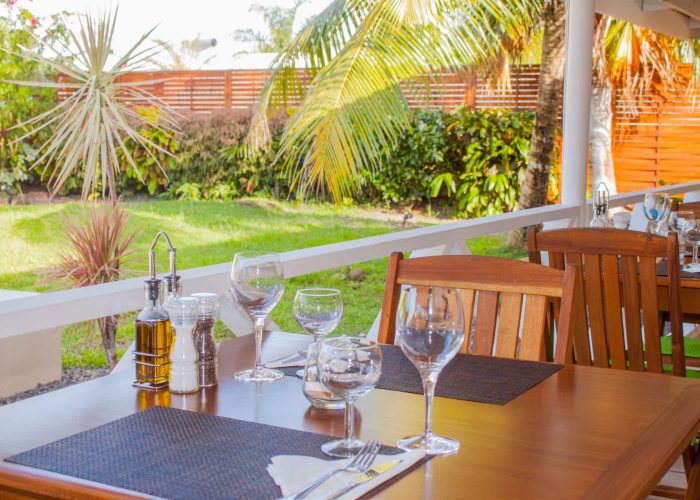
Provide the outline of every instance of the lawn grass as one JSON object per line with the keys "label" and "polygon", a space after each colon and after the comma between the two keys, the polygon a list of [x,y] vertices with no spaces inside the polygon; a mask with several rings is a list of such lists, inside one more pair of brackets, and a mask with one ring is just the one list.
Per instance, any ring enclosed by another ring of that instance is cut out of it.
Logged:
{"label": "lawn grass", "polygon": [[[123,204],[130,217],[129,227],[141,231],[136,243],[137,251],[127,266],[135,275],[145,275],[148,265],[147,250],[157,230],[165,230],[177,248],[179,269],[184,269],[230,261],[236,251],[258,249],[284,251],[371,236],[404,229],[399,221],[388,217],[375,210],[324,205],[302,205],[254,199],[247,199],[237,203],[157,201]],[[0,289],[47,291],[65,288],[65,284],[45,283],[38,271],[53,264],[66,245],[59,232],[64,217],[77,214],[85,208],[77,203],[0,207],[0,233],[5,236],[4,245],[0,246]],[[289,279],[281,302],[270,316],[284,330],[299,331],[291,312],[294,294],[298,288],[314,286],[334,287],[341,289],[346,305],[345,314],[337,334],[354,334],[367,331],[373,322],[382,300],[387,262],[384,258],[358,264],[365,272],[365,279],[360,282],[347,280],[347,267]],[[99,367],[105,364],[97,332],[89,323],[68,327],[63,334],[63,366]],[[473,239],[468,242],[474,254],[521,257],[525,254],[506,247],[503,235],[494,235]],[[118,343],[122,351],[132,340],[133,313],[122,315],[118,335]],[[167,271],[167,256],[164,249],[158,254],[159,272]],[[217,336],[221,338],[232,335],[222,324],[217,326]]]}

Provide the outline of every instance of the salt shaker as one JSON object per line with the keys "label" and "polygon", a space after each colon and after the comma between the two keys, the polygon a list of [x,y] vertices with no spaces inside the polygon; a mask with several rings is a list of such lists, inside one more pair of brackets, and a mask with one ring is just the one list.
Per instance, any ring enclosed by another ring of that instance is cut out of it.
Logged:
{"label": "salt shaker", "polygon": [[197,319],[199,302],[196,298],[188,297],[174,297],[167,303],[167,310],[169,314],[171,326],[175,335],[170,356],[170,393],[190,393],[195,392],[199,389],[197,364],[198,358],[193,339],[193,334]]}
{"label": "salt shaker", "polygon": [[191,296],[199,301],[199,307],[197,320],[194,337],[195,345],[199,358],[199,383],[200,387],[209,387],[218,384],[218,371],[217,348],[213,333],[218,311],[219,303],[219,298],[217,294],[211,293],[196,293]]}

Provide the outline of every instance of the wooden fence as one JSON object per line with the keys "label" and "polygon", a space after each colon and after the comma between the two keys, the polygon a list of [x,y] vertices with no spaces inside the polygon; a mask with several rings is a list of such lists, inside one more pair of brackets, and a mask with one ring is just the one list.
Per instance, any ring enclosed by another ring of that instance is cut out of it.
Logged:
{"label": "wooden fence", "polygon": [[[619,192],[624,192],[649,188],[664,183],[676,183],[700,180],[700,108],[694,107],[694,96],[679,91],[662,95],[654,93],[645,95],[641,102],[635,105],[618,94],[615,103],[613,133],[613,155]],[[222,71],[131,72],[121,81],[163,80],[146,86],[148,90],[177,110],[205,113],[221,108],[236,109],[250,109],[255,103],[258,94],[267,76],[267,70],[228,70]],[[403,85],[411,108],[437,109],[452,109],[466,104],[476,109],[499,108],[522,110],[533,110],[536,104],[538,81],[538,66],[514,68],[509,89],[495,89],[480,78],[460,73],[444,73],[425,86],[425,82],[413,82]],[[291,99],[290,105],[298,104],[298,100]]]}

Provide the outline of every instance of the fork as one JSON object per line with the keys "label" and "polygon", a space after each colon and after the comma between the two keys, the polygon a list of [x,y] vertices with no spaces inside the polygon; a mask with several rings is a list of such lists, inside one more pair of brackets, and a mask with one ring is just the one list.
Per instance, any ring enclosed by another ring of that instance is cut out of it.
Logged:
{"label": "fork", "polygon": [[330,471],[319,478],[313,481],[296,492],[286,497],[285,500],[300,500],[306,497],[312,491],[333,476],[341,472],[346,472],[363,473],[369,470],[380,450],[381,444],[375,440],[371,440],[366,443],[351,462],[347,466]]}

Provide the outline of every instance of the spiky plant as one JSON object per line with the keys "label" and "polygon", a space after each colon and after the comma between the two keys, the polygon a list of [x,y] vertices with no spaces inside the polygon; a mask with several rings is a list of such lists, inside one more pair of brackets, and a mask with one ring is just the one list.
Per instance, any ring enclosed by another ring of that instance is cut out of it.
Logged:
{"label": "spiky plant", "polygon": [[[143,180],[132,155],[126,145],[127,138],[149,153],[165,176],[165,172],[154,150],[172,156],[172,154],[139,133],[130,122],[129,118],[144,120],[152,127],[170,134],[178,129],[175,113],[160,100],[141,86],[155,82],[120,82],[119,78],[126,73],[141,68],[154,53],[159,50],[159,46],[141,47],[154,29],[142,35],[122,57],[113,57],[112,44],[116,29],[117,11],[106,13],[96,17],[88,14],[79,17],[78,30],[68,32],[70,42],[53,47],[37,37],[37,44],[45,49],[41,53],[19,45],[16,53],[10,49],[2,49],[29,60],[49,66],[64,76],[65,81],[10,81],[19,85],[68,89],[71,95],[51,109],[14,127],[34,126],[31,131],[17,140],[21,140],[51,126],[53,131],[31,168],[44,164],[50,173],[49,184],[54,195],[69,177],[82,168],[83,178],[82,195],[85,199],[100,186],[104,199],[107,189],[112,200],[116,199],[115,177],[120,174],[119,157],[123,156],[141,181]],[[157,120],[138,115],[132,108],[134,103],[157,109]]]}
{"label": "spiky plant", "polygon": [[[131,248],[138,232],[127,231],[128,216],[117,203],[110,206],[92,203],[88,214],[73,218],[66,217],[63,222],[62,236],[69,242],[69,248],[58,256],[56,267],[45,271],[49,281],[59,281],[71,283],[78,287],[94,285],[119,280],[125,272],[123,267],[135,249]],[[116,336],[118,316],[108,316],[97,320],[101,334],[103,350],[109,367],[113,368],[116,364]]]}

